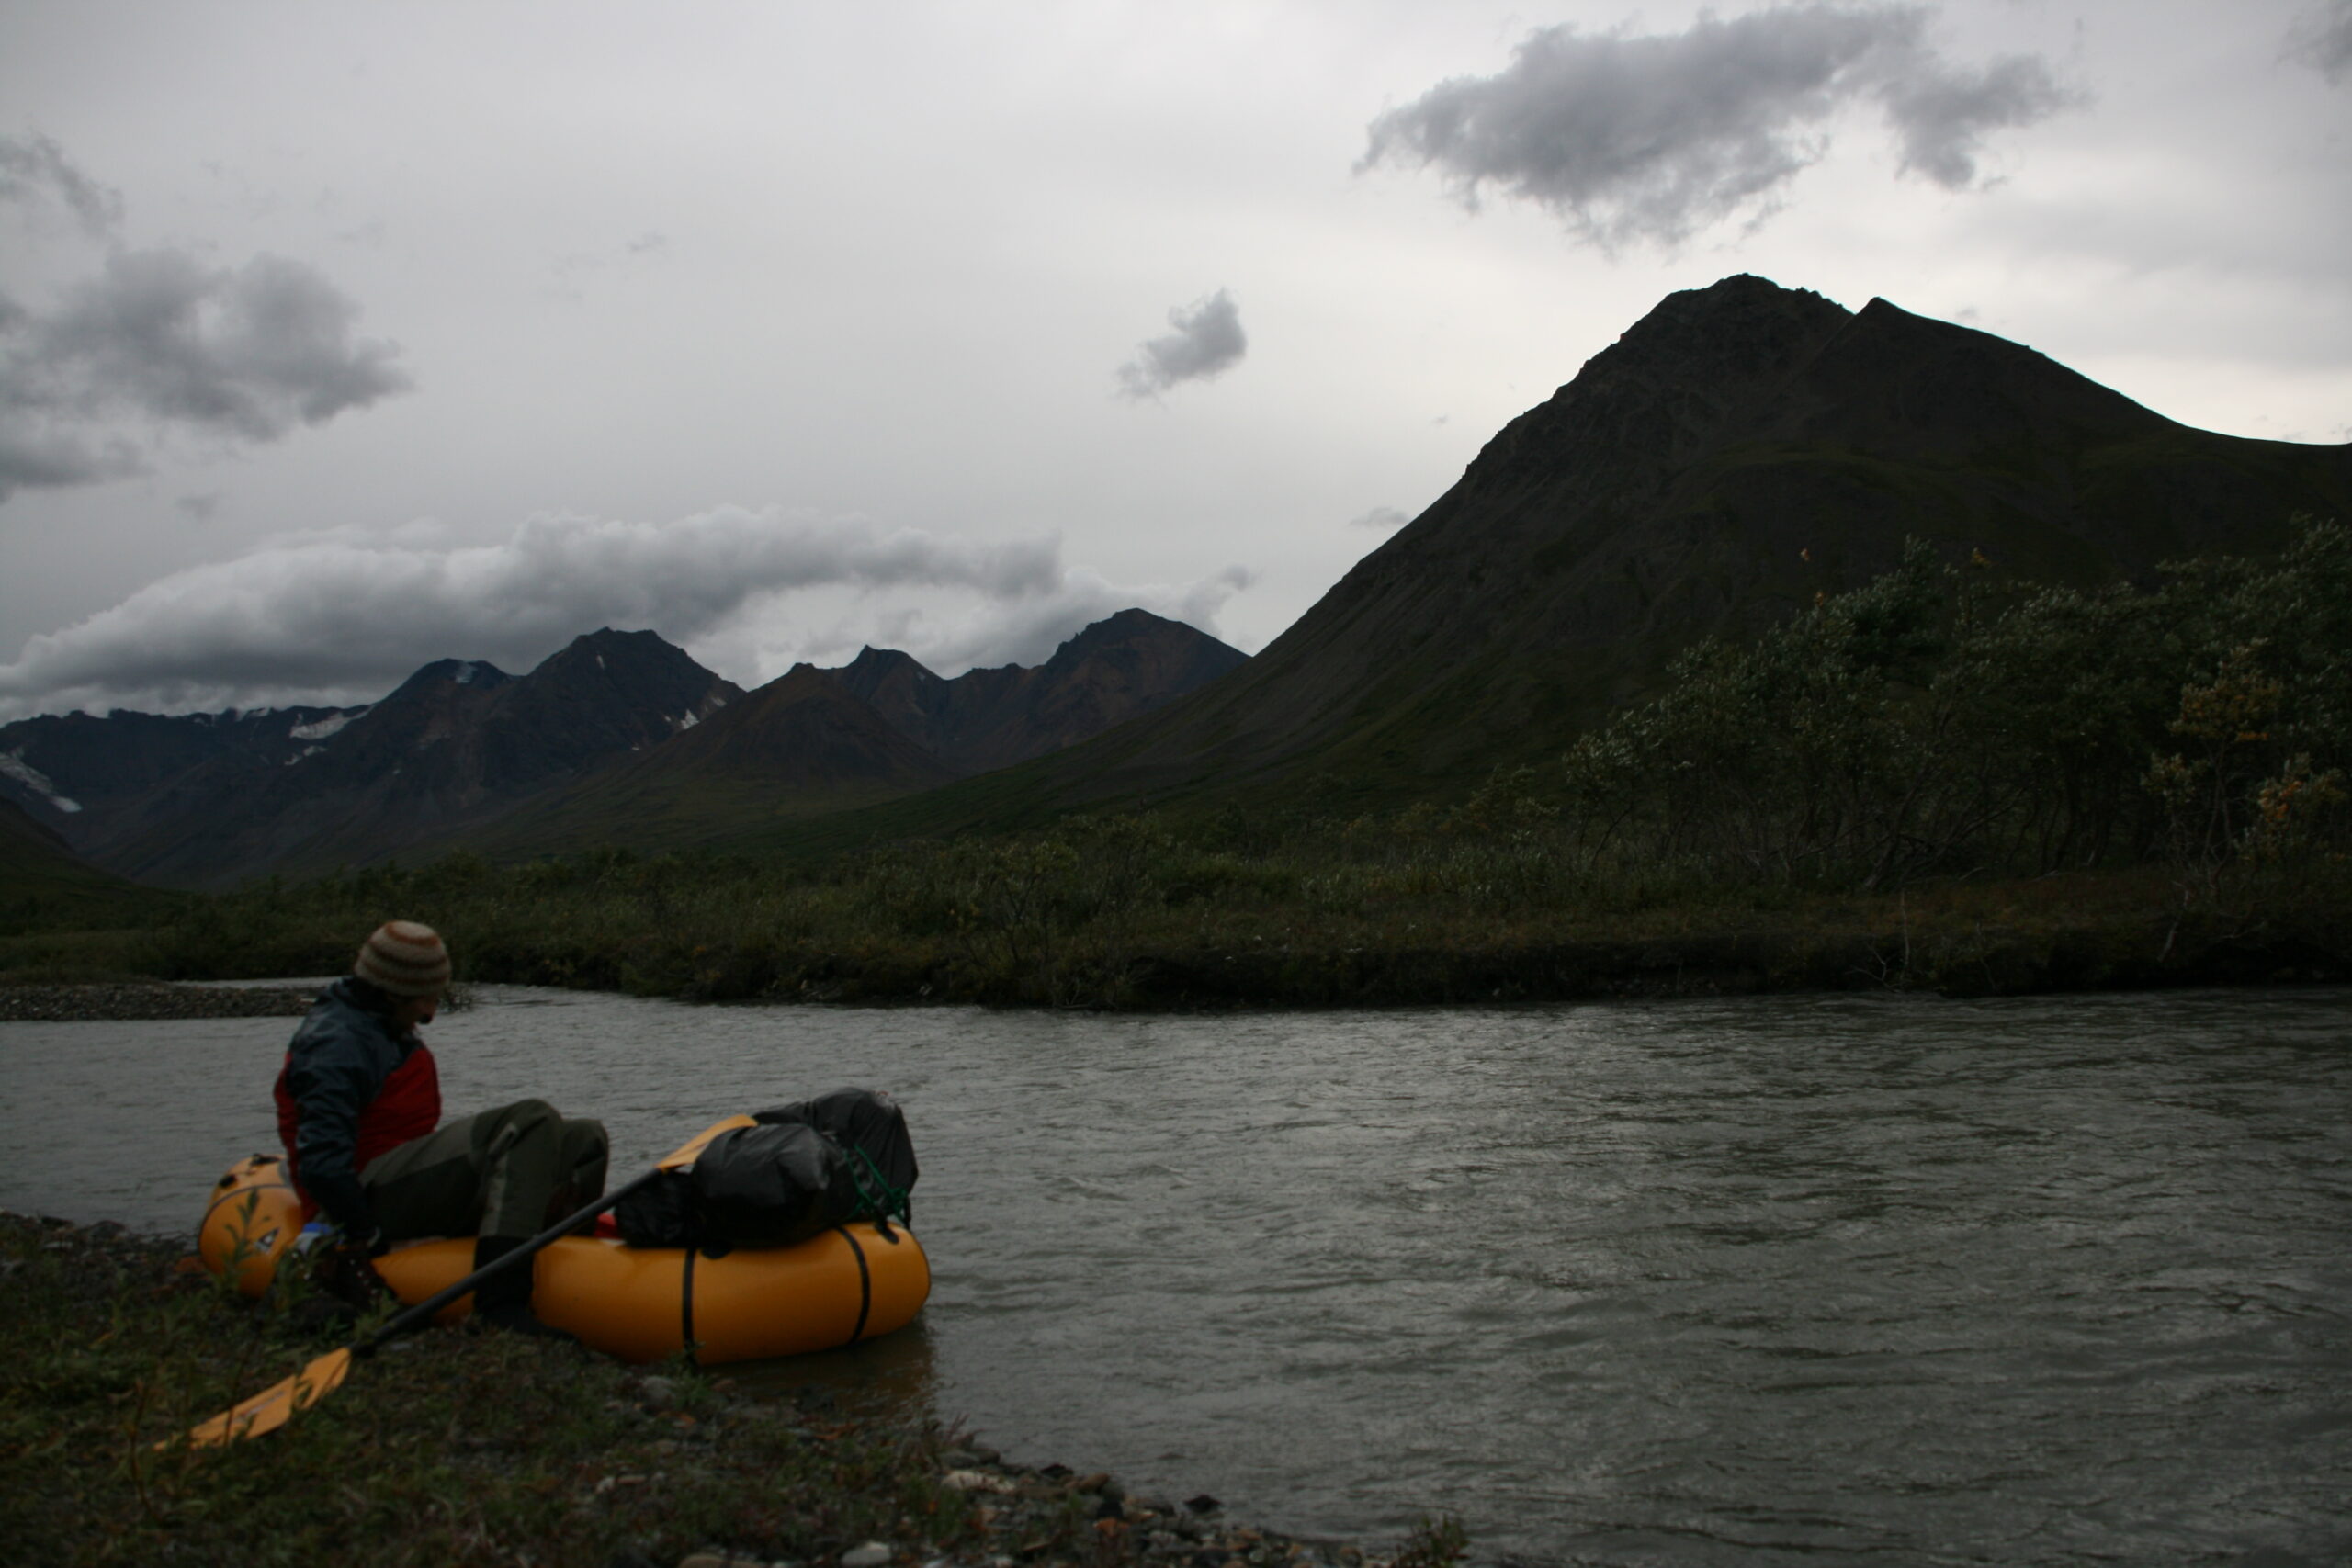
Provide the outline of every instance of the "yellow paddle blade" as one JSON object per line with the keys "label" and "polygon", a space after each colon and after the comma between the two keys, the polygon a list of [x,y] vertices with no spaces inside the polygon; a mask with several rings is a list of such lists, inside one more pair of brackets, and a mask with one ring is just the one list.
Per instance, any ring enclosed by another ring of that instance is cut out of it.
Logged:
{"label": "yellow paddle blade", "polygon": [[753,1116],[738,1114],[723,1120],[712,1125],[679,1149],[659,1162],[659,1168],[666,1171],[678,1169],[692,1165],[710,1142],[725,1132],[758,1125]]}
{"label": "yellow paddle blade", "polygon": [[295,1413],[318,1402],[345,1380],[353,1359],[351,1348],[344,1348],[314,1359],[293,1376],[234,1405],[230,1410],[194,1427],[181,1438],[167,1439],[155,1447],[163,1450],[181,1441],[201,1447],[225,1447],[238,1440],[265,1434],[283,1426]]}

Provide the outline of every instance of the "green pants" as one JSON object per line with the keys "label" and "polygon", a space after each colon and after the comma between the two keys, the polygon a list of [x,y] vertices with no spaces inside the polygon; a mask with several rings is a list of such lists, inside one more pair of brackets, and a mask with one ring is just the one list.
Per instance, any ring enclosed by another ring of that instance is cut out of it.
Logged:
{"label": "green pants", "polygon": [[608,1143],[601,1122],[564,1119],[543,1100],[527,1100],[446,1123],[433,1133],[390,1150],[368,1163],[359,1177],[386,1240],[474,1235],[527,1238],[603,1194]]}

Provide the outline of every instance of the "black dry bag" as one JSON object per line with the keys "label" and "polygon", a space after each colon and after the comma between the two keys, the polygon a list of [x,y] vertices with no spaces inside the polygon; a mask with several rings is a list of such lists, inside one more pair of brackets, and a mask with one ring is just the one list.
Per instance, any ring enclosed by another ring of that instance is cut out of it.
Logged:
{"label": "black dry bag", "polygon": [[734,1129],[711,1140],[689,1171],[666,1174],[624,1200],[614,1211],[622,1238],[632,1247],[703,1247],[715,1253],[736,1246],[785,1246],[856,1219],[906,1220],[917,1166],[902,1112],[891,1097],[877,1091],[842,1089],[812,1100],[758,1112],[752,1127]]}
{"label": "black dry bag", "polygon": [[824,1134],[849,1155],[871,1212],[886,1217],[908,1218],[908,1198],[920,1172],[902,1109],[888,1092],[851,1089],[839,1089],[804,1101],[755,1112],[753,1120],[763,1124],[807,1124]]}
{"label": "black dry bag", "polygon": [[740,1128],[721,1134],[706,1147],[691,1170],[692,1188],[706,1239],[735,1246],[785,1246],[857,1217],[862,1199],[849,1158],[836,1143],[811,1125],[788,1123]]}

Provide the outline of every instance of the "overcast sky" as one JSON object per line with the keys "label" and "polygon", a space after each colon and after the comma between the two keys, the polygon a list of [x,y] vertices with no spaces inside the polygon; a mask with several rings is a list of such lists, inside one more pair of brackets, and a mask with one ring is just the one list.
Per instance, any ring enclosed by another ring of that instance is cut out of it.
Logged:
{"label": "overcast sky", "polygon": [[1956,0],[1938,6],[1322,1],[1315,4],[122,5],[0,2],[0,714],[369,699],[433,657],[485,658],[518,673],[584,630],[651,627],[744,685],[874,645],[903,648],[940,671],[1040,658],[1084,622],[1136,603],[1256,650],[1449,484],[1500,424],[1546,396],[1666,293],[1746,270],[1860,308],[1871,296],[2020,340],[2182,422],[2238,434],[2323,443],[2352,440],[2352,0]]}

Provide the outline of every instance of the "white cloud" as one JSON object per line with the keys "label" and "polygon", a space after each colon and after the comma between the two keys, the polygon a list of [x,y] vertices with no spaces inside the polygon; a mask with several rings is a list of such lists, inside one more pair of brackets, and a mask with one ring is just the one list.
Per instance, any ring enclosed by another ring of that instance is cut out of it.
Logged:
{"label": "white cloud", "polygon": [[[933,636],[918,656],[963,662],[1033,661],[1088,622],[1134,604],[1211,629],[1216,608],[1250,580],[1237,567],[1192,586],[1121,589],[1087,571],[1063,570],[1057,538],[989,544],[867,523],[726,506],[662,525],[549,515],[530,519],[497,545],[451,545],[428,525],[370,539],[348,529],[276,540],[241,558],[170,574],[81,623],[28,640],[16,662],[0,667],[0,715],[127,706],[172,711],[297,700],[372,699],[434,658],[483,659],[520,671],[580,634],[603,626],[651,628],[676,643],[740,644],[739,618],[773,608],[778,596],[808,590],[952,592],[979,606]],[[876,608],[866,624],[890,625],[888,610]]]}
{"label": "white cloud", "polygon": [[1222,288],[1189,307],[1172,308],[1167,315],[1174,333],[1139,344],[1136,357],[1119,367],[1117,377],[1125,395],[1140,400],[1152,398],[1183,381],[1212,378],[1241,361],[1247,351],[1247,340],[1239,321],[1238,306],[1227,290]]}
{"label": "white cloud", "polygon": [[1555,211],[1580,237],[1607,248],[1639,240],[1671,245],[1743,209],[1766,214],[1780,190],[1828,147],[1827,121],[1852,103],[1875,101],[1898,138],[1904,168],[1953,190],[1973,184],[1980,144],[1990,130],[2031,124],[2076,100],[2040,59],[2014,54],[1974,68],[1947,62],[1927,43],[1927,11],[1922,6],[1813,4],[1770,8],[1724,21],[1707,13],[1681,34],[1583,33],[1571,24],[1536,29],[1514,49],[1511,65],[1493,76],[1452,78],[1373,121],[1359,171],[1385,163],[1438,167],[1468,207],[1487,185]]}

